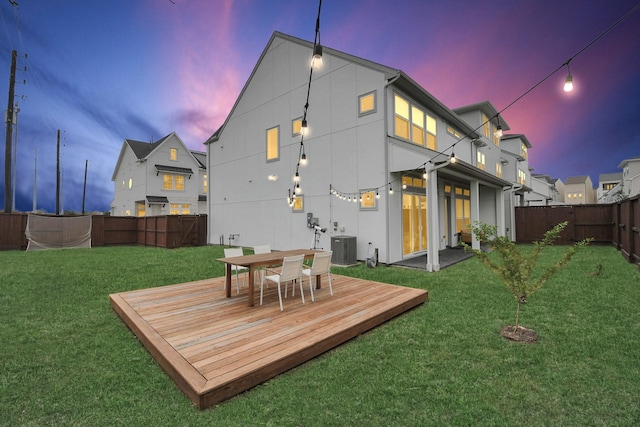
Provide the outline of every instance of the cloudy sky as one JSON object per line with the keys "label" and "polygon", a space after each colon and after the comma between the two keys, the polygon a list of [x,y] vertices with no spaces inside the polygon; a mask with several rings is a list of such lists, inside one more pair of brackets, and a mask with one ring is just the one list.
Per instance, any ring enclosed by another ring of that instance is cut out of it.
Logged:
{"label": "cloudy sky", "polygon": [[[63,208],[81,211],[85,164],[88,159],[86,211],[108,211],[113,194],[112,173],[124,139],[156,140],[175,130],[190,149],[205,151],[204,141],[222,124],[274,30],[313,42],[319,0],[15,0],[0,0],[0,77],[0,98],[6,110],[11,50],[18,50],[18,69],[15,101],[19,103],[15,209],[29,211],[32,207],[36,150],[37,154],[37,208],[51,212],[55,211],[56,132],[62,130]],[[614,25],[638,4],[638,0],[488,0],[481,2],[470,0],[323,0],[321,18],[321,44],[404,71],[451,109],[489,99],[514,132],[525,134],[531,142],[530,163],[535,172],[566,180],[571,175],[589,175],[596,186],[599,174],[617,172],[620,161],[640,155],[640,10]],[[561,89],[567,70],[561,66],[569,59],[576,90],[567,96]],[[4,177],[1,173],[0,204],[4,210]],[[4,165],[5,149],[0,150],[0,166]],[[610,31],[589,45],[611,26]]]}

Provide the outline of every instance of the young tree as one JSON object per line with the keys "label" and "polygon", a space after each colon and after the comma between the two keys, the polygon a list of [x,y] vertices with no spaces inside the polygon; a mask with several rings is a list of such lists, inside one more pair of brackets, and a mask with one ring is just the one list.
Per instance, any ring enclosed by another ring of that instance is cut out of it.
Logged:
{"label": "young tree", "polygon": [[567,249],[559,260],[543,269],[537,268],[540,255],[544,248],[550,245],[557,239],[569,222],[565,221],[548,230],[541,241],[534,242],[531,252],[524,253],[509,237],[497,235],[497,227],[478,222],[472,224],[471,228],[474,235],[479,241],[493,249],[492,253],[471,248],[465,244],[465,250],[472,250],[478,257],[482,263],[498,275],[515,298],[516,302],[516,322],[512,332],[517,333],[519,328],[519,318],[521,304],[527,301],[527,297],[543,286],[550,277],[569,262],[579,249],[589,244],[594,239],[588,238],[576,243]]}

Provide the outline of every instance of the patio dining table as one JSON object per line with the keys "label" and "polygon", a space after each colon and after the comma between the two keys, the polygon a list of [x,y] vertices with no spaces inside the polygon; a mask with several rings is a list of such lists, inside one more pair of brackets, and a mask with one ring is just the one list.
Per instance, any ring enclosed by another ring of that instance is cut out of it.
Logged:
{"label": "patio dining table", "polygon": [[[285,257],[300,255],[304,255],[305,260],[313,258],[314,254],[323,251],[312,249],[293,249],[295,250],[273,251],[269,253],[261,254],[255,254],[232,257],[219,258],[218,261],[226,263],[226,296],[231,298],[231,266],[236,265],[248,268],[248,303],[249,307],[254,307],[254,272],[256,268],[263,267],[281,265]],[[316,288],[320,290],[321,286],[320,277],[316,276]]]}

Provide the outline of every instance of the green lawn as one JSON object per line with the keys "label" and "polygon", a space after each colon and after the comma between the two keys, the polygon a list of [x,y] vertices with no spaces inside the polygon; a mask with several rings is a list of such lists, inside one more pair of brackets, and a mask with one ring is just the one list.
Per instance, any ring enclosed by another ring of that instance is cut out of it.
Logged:
{"label": "green lawn", "polygon": [[[539,331],[538,344],[515,344],[500,337],[499,329],[515,321],[515,302],[506,288],[474,258],[434,274],[384,266],[369,270],[364,266],[332,269],[336,273],[429,290],[429,302],[314,360],[218,406],[200,411],[183,395],[111,309],[108,294],[223,275],[223,265],[213,260],[223,255],[219,246],[172,250],[138,247],[119,247],[36,252],[0,251],[0,425],[167,426],[250,426],[294,426],[559,425],[640,425],[640,273],[611,247],[590,246],[578,254],[567,267],[556,275],[523,306],[521,324]],[[598,263],[604,266],[600,277],[588,274]],[[550,247],[546,255],[558,255],[563,248]]]}

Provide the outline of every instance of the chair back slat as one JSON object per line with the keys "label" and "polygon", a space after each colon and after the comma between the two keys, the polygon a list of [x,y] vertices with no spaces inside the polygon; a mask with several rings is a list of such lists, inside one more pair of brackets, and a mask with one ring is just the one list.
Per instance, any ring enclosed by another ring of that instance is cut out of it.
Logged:
{"label": "chair back slat", "polygon": [[328,251],[324,252],[321,252],[314,255],[313,263],[311,269],[312,275],[324,274],[329,272],[331,261],[332,251]]}
{"label": "chair back slat", "polygon": [[298,255],[284,258],[280,275],[280,282],[285,282],[300,278],[301,274],[302,264],[304,259],[304,255]]}
{"label": "chair back slat", "polygon": [[224,250],[225,258],[235,257],[244,255],[241,247],[236,247],[234,248],[225,248]]}

